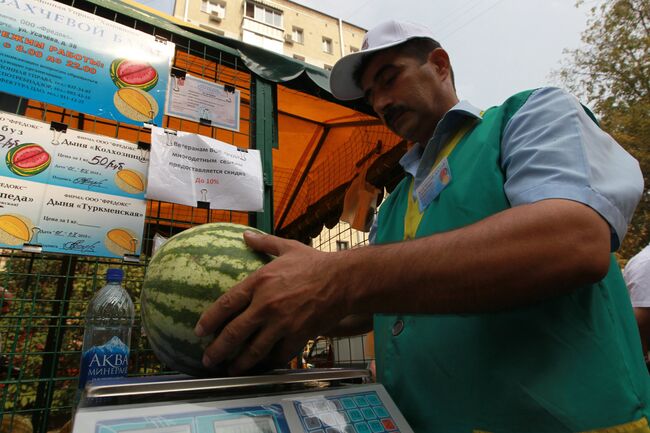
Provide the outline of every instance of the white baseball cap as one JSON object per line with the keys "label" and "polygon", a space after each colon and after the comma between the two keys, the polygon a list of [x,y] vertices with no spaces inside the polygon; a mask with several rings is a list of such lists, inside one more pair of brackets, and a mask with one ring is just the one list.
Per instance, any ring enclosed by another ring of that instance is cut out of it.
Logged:
{"label": "white baseball cap", "polygon": [[366,33],[363,40],[361,50],[342,57],[334,66],[330,75],[330,88],[333,95],[340,100],[351,100],[363,97],[363,91],[355,82],[353,75],[361,63],[363,58],[375,52],[398,45],[413,38],[427,38],[435,41],[428,28],[416,24],[391,20],[378,25]]}

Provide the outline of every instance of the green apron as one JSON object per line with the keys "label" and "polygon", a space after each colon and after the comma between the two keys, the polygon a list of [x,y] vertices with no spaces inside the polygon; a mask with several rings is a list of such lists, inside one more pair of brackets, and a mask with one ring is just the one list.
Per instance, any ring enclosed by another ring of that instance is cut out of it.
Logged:
{"label": "green apron", "polygon": [[[613,254],[608,275],[596,284],[577,288],[569,294],[516,310],[485,314],[445,315],[374,315],[374,325],[378,378],[385,386],[416,433],[492,432],[497,433],[548,432],[578,432],[597,429],[603,432],[650,432],[645,417],[649,414],[650,380],[641,353],[640,340],[626,287]],[[532,90],[512,96],[503,105],[486,110],[481,121],[463,137],[448,158],[452,180],[424,211],[416,238],[467,226],[510,207],[503,187],[505,179],[500,167],[501,136],[509,119],[525,103]],[[407,175],[379,209],[376,244],[402,241],[405,235],[404,222],[412,177]],[[431,261],[445,251],[431,251]]]}

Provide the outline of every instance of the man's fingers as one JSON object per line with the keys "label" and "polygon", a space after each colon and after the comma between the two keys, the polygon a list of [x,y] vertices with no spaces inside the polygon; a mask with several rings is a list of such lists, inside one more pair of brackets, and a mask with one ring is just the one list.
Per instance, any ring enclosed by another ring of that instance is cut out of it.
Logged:
{"label": "man's fingers", "polygon": [[215,332],[219,327],[223,326],[225,322],[244,309],[250,304],[250,297],[246,291],[237,286],[222,295],[209,307],[202,314],[195,327],[195,334],[200,337],[208,335]]}
{"label": "man's fingers", "polygon": [[213,367],[233,357],[240,349],[251,335],[256,331],[259,324],[254,315],[247,310],[226,325],[211,344],[205,349],[202,363],[207,367]]}
{"label": "man's fingers", "polygon": [[276,343],[280,338],[280,336],[276,330],[267,327],[257,334],[247,346],[242,351],[236,359],[232,363],[229,368],[229,374],[234,376],[251,369],[265,359]]}
{"label": "man's fingers", "polygon": [[261,234],[251,231],[246,231],[244,234],[244,240],[248,246],[257,251],[264,252],[271,255],[279,256],[285,252],[291,245],[291,240],[284,239],[271,235],[265,234]]}

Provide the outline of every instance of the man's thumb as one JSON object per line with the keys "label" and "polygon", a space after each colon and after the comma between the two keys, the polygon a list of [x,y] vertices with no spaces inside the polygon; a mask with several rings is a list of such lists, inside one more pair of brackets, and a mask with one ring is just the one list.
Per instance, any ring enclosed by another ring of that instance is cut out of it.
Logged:
{"label": "man's thumb", "polygon": [[258,233],[256,232],[248,230],[244,232],[244,240],[248,246],[257,251],[262,252],[276,256],[278,256],[283,252],[282,244],[284,240],[278,237],[271,235]]}

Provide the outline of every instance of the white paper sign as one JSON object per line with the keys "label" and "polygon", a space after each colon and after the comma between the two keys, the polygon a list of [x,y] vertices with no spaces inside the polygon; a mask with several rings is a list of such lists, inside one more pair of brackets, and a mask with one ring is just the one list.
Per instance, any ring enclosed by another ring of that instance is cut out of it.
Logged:
{"label": "white paper sign", "polygon": [[188,74],[183,78],[171,78],[169,85],[167,101],[166,114],[191,120],[198,122],[203,121],[209,121],[210,125],[239,132],[240,91],[235,89],[228,90],[222,85],[195,77]]}
{"label": "white paper sign", "polygon": [[152,140],[147,191],[146,198],[170,202],[197,207],[198,202],[209,202],[210,209],[219,209],[245,211],[263,211],[263,181],[260,151],[256,150],[243,150],[218,140],[196,134],[166,130],[155,126],[152,130]]}

